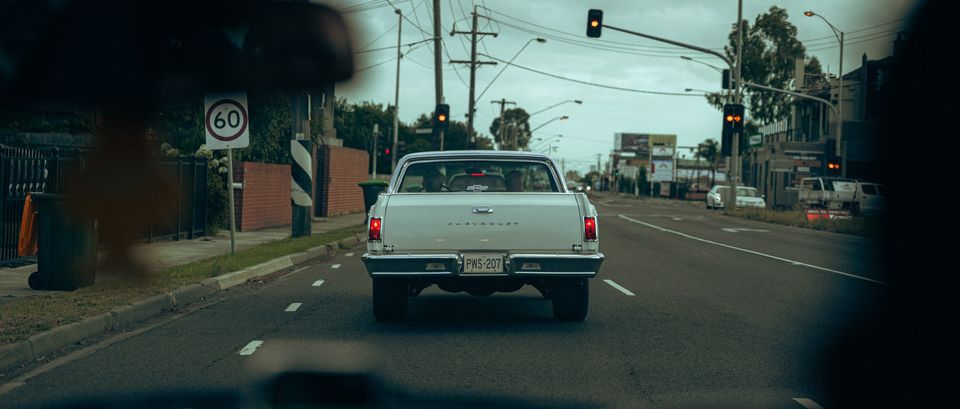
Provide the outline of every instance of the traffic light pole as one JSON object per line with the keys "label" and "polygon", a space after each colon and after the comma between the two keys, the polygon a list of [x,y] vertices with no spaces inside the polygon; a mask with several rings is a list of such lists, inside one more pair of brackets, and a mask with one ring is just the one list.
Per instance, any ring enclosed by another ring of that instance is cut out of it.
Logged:
{"label": "traffic light pole", "polygon": [[[709,49],[664,38],[615,27],[605,24],[601,24],[601,27],[613,30],[689,49],[716,56],[726,63],[735,77],[735,84],[739,84],[740,76],[739,63],[736,67],[732,61],[722,53]],[[728,183],[731,187],[730,190],[730,198],[727,203],[732,209],[736,209],[736,199],[737,173],[739,157],[739,141],[740,135],[736,132],[733,136],[731,165],[728,169]],[[742,44],[742,35],[740,31],[742,16],[742,0],[740,0],[738,10],[738,55],[737,60],[740,61]],[[735,103],[740,104],[741,98],[741,94],[739,86],[738,86],[734,95]]]}
{"label": "traffic light pole", "polygon": [[[435,75],[435,94],[436,100],[435,104],[439,104],[444,103],[442,77],[442,71],[441,52],[442,48],[441,35],[441,23],[440,0],[433,0],[434,32],[434,53]],[[444,144],[445,132],[442,128],[439,132],[439,144],[440,151],[444,151]]]}

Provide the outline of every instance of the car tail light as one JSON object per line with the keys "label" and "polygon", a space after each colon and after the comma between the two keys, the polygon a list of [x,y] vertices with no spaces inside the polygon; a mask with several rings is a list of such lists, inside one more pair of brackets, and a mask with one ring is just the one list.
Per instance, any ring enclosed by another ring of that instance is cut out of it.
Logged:
{"label": "car tail light", "polygon": [[584,217],[584,240],[589,241],[597,241],[597,232],[596,219],[593,217]]}
{"label": "car tail light", "polygon": [[368,241],[374,242],[375,241],[381,241],[381,232],[382,218],[371,218],[370,220],[368,237]]}

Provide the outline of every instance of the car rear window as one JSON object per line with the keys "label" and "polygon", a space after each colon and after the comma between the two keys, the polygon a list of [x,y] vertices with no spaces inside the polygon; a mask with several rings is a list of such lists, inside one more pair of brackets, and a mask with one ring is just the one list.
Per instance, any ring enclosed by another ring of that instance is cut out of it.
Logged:
{"label": "car rear window", "polygon": [[459,160],[449,161],[414,163],[407,167],[397,193],[498,192],[559,192],[558,184],[547,164],[541,162],[523,161],[488,161]]}
{"label": "car rear window", "polygon": [[865,185],[861,185],[861,186],[863,193],[871,195],[876,195],[877,193],[876,187],[877,186],[873,185],[863,184]]}

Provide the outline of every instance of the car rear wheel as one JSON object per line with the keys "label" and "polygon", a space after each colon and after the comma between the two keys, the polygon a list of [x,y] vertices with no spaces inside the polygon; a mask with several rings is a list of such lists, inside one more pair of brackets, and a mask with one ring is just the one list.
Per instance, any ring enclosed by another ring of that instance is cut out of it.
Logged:
{"label": "car rear wheel", "polygon": [[553,312],[556,319],[564,321],[583,321],[587,315],[589,302],[589,281],[585,278],[580,279],[566,280],[556,282],[551,288],[550,294],[552,299]]}
{"label": "car rear wheel", "polygon": [[401,280],[381,279],[373,279],[373,310],[375,318],[379,321],[384,322],[399,321],[405,319],[408,301],[408,286],[406,282]]}

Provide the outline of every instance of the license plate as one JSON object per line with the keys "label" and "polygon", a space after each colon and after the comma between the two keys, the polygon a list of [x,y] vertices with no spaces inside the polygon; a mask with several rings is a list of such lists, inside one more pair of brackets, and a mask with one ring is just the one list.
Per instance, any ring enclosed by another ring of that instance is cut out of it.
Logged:
{"label": "license plate", "polygon": [[463,261],[463,273],[504,273],[504,256],[501,254],[464,254]]}

